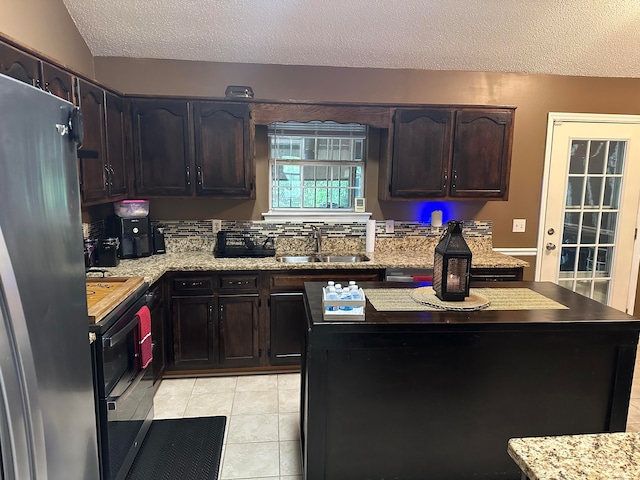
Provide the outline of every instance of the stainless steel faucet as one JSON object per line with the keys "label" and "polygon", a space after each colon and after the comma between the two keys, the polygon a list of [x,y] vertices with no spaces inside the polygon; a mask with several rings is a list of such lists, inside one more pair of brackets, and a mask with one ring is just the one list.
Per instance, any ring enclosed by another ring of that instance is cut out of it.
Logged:
{"label": "stainless steel faucet", "polygon": [[322,232],[321,228],[315,225],[311,225],[311,227],[313,231],[313,237],[316,241],[316,252],[317,254],[321,254],[322,250]]}

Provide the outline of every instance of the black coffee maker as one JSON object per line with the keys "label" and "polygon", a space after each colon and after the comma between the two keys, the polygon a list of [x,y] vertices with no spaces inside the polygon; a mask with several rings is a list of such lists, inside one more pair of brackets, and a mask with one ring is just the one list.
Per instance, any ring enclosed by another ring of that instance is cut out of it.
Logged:
{"label": "black coffee maker", "polygon": [[107,236],[119,238],[120,243],[118,253],[119,258],[123,259],[144,257],[152,255],[152,236],[148,217],[124,217],[112,216],[107,218],[106,227]]}

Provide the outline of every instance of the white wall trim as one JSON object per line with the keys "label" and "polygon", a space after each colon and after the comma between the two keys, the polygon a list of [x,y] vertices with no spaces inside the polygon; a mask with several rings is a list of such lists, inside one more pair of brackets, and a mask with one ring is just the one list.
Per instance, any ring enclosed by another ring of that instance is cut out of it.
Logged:
{"label": "white wall trim", "polygon": [[297,210],[294,209],[289,211],[270,211],[262,214],[265,221],[278,222],[318,222],[341,223],[366,223],[370,218],[373,213],[367,212],[360,213],[352,212],[317,212],[299,209]]}
{"label": "white wall trim", "polygon": [[499,248],[493,248],[493,251],[499,253],[511,256],[537,256],[537,247],[527,247],[503,248],[497,247]]}

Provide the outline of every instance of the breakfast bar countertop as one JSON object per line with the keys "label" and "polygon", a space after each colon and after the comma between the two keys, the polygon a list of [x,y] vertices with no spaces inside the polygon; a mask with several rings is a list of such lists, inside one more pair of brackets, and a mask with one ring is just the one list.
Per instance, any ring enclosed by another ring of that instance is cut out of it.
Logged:
{"label": "breakfast bar countertop", "polygon": [[[143,276],[147,283],[152,284],[168,271],[221,271],[244,270],[297,270],[320,269],[373,269],[396,268],[431,268],[433,264],[433,252],[412,252],[402,251],[379,253],[365,253],[371,260],[362,262],[338,262],[332,263],[318,262],[284,263],[278,262],[275,257],[259,258],[216,258],[211,252],[185,252],[169,253],[128,260],[121,260],[117,267],[98,267],[106,271],[106,276]],[[473,268],[518,268],[528,266],[527,262],[507,255],[490,251],[474,252],[472,263]]]}
{"label": "breakfast bar countertop", "polygon": [[640,433],[609,433],[523,438],[511,438],[508,443],[508,452],[527,478],[531,480],[634,480],[640,478]]}

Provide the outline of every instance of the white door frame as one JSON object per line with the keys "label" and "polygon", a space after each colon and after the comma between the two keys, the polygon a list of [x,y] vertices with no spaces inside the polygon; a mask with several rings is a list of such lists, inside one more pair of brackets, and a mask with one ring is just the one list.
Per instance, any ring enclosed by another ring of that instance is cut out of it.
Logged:
{"label": "white door frame", "polygon": [[[546,220],[546,213],[551,157],[551,147],[553,143],[554,122],[599,123],[617,123],[640,124],[640,115],[594,114],[571,113],[561,112],[549,112],[548,117],[543,178],[540,209],[537,244],[537,258],[535,272],[535,280],[540,282],[541,270],[541,261],[544,250],[544,243]],[[633,313],[640,261],[640,239],[636,236],[633,249],[633,261],[627,301],[627,312]],[[636,215],[636,229],[640,223],[640,208]]]}

